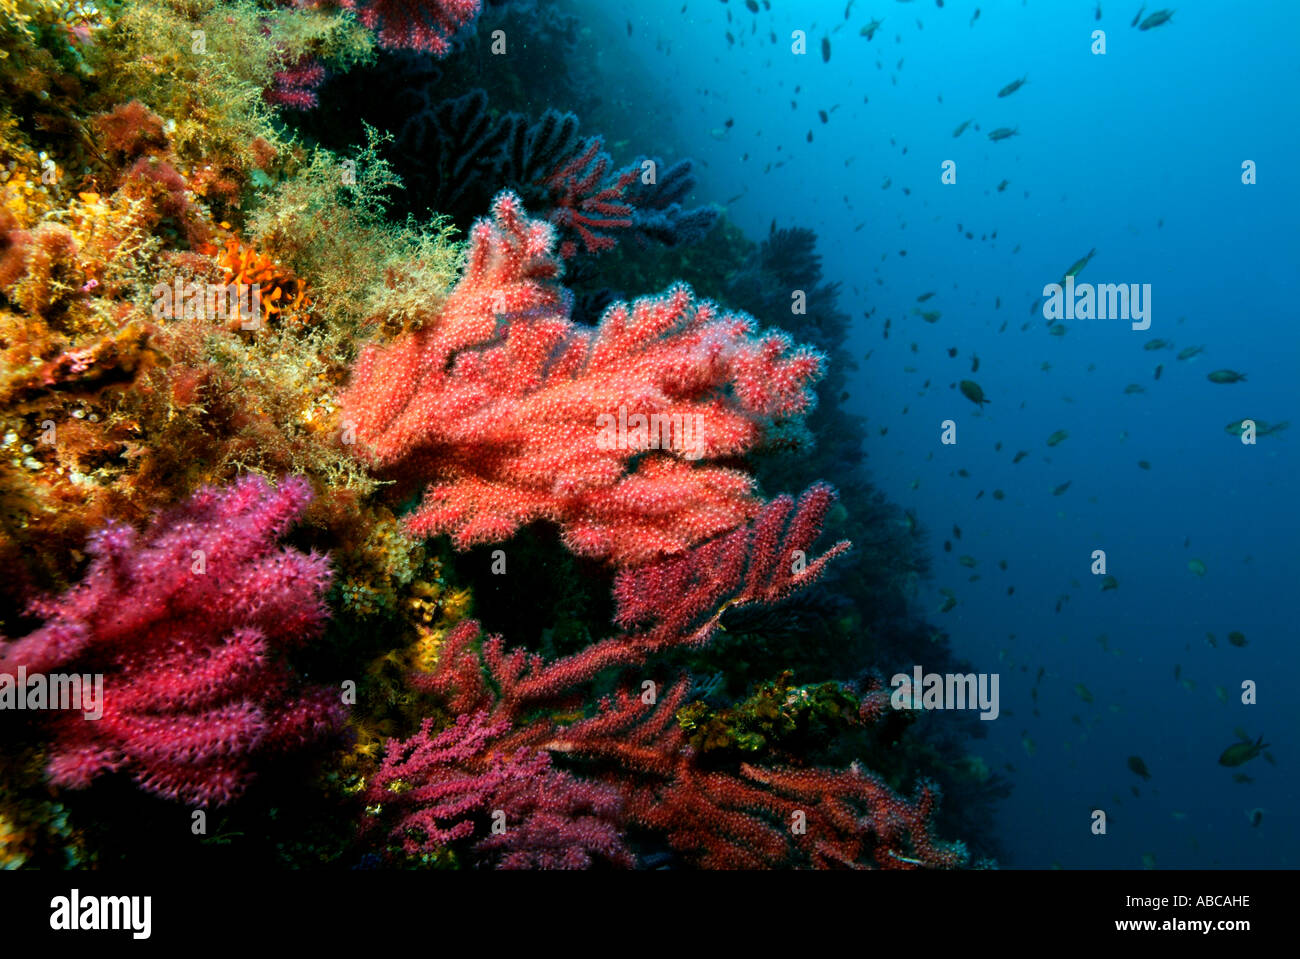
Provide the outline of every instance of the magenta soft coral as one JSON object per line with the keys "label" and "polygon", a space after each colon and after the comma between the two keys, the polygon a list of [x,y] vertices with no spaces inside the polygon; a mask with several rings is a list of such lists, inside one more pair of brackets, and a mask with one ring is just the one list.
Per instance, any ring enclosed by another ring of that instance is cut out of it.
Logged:
{"label": "magenta soft coral", "polygon": [[460,716],[453,725],[433,736],[427,719],[417,734],[404,742],[390,741],[384,761],[367,786],[366,799],[396,820],[389,836],[409,855],[428,854],[451,842],[474,835],[477,822],[488,835],[473,847],[485,862],[494,860],[499,868],[587,868],[597,859],[621,866],[632,866],[632,857],[624,845],[620,828],[622,802],[616,790],[597,783],[585,782],[552,767],[548,753],[526,748],[506,753],[495,744],[511,723],[491,720],[484,711]]}
{"label": "magenta soft coral", "polygon": [[157,518],[144,533],[114,522],[93,535],[86,549],[92,560],[83,582],[60,597],[33,602],[30,612],[46,617],[46,624],[21,640],[0,644],[0,672],[103,674],[103,716],[89,720],[80,712],[55,712],[48,770],[53,784],[74,788],[87,786],[98,774],[129,770],[144,789],[164,797],[204,806],[228,803],[244,791],[258,757],[298,748],[337,728],[343,719],[340,697],[323,688],[299,688],[281,656],[320,633],[328,614],[322,598],[331,576],[326,558],[274,545],[312,498],[307,480],[287,477],[277,488],[252,474],[223,490],[204,488],[183,505]]}
{"label": "magenta soft coral", "polygon": [[341,0],[343,6],[356,12],[359,20],[368,28],[376,32],[381,45],[390,49],[408,49],[428,53],[440,58],[450,51],[452,38],[476,19],[481,7],[481,0]]}

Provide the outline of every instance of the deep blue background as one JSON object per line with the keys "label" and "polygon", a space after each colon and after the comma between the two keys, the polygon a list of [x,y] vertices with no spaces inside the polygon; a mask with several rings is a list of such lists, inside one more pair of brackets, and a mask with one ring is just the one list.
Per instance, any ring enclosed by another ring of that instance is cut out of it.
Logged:
{"label": "deep blue background", "polygon": [[[1299,516],[1293,498],[1300,445],[1297,215],[1300,3],[1182,3],[1170,23],[1145,33],[1129,27],[1139,2],[1106,0],[1098,23],[1093,0],[853,2],[779,2],[753,15],[741,0],[664,2],[583,6],[605,68],[645,72],[661,84],[655,102],[628,106],[657,112],[666,143],[634,145],[645,152],[683,150],[703,161],[697,199],[719,203],[739,193],[728,214],[757,239],[775,222],[815,228],[829,278],[842,280],[859,360],[849,404],[869,419],[869,466],[875,481],[930,529],[936,572],[917,600],[979,670],[1001,673],[1002,715],[973,750],[1016,784],[997,827],[1009,850],[1007,866],[1142,866],[1146,854],[1159,866],[1300,865],[1300,818],[1295,765]],[[1093,246],[1099,251],[1079,281],[1152,284],[1154,321],[1145,333],[1120,320],[1067,321],[1068,335],[1054,338],[1030,304]],[[1216,764],[1238,727],[1267,739],[1277,765],[1258,758],[1235,771]],[[1245,447],[1224,426],[1244,416],[1295,426]],[[930,326],[911,313],[918,294],[932,290],[943,319]],[[1104,592],[1088,567],[1100,547],[1120,588]],[[954,388],[965,377],[980,382],[991,403],[979,411]],[[1205,374],[1224,367],[1247,373],[1246,383],[1213,385]],[[1153,775],[1148,784],[1127,769],[1127,756],[1141,755]],[[1090,834],[1090,810],[1108,812],[1108,836]],[[939,445],[941,420],[958,423],[958,445]],[[1242,681],[1258,683],[1258,706],[1239,704]],[[885,23],[870,43],[858,31],[873,14]],[[807,55],[790,53],[793,29],[807,31]],[[940,185],[940,164],[957,162],[957,185]],[[940,586],[954,590],[960,605],[940,614]],[[1242,161],[1257,162],[1258,185],[1241,184]],[[949,555],[939,548],[956,523],[964,533]],[[993,144],[988,131],[1015,126],[1021,135]],[[1023,74],[1029,83],[1005,99],[996,92]],[[1107,54],[1091,53],[1093,30],[1105,30]],[[1195,361],[1176,361],[1177,350],[1204,344]],[[1143,350],[1155,337],[1173,341],[1173,350]],[[1071,435],[1054,449],[1044,441],[1057,428]],[[1247,648],[1227,644],[1232,629],[1247,635]],[[1037,715],[1029,695],[1041,666]],[[1203,578],[1187,570],[1193,557],[1207,565]],[[829,64],[820,55],[823,35],[833,44]]]}

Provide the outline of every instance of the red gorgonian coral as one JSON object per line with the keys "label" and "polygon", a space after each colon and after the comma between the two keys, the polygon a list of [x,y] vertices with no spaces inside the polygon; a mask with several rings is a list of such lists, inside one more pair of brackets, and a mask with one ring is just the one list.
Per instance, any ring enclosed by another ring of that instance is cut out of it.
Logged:
{"label": "red gorgonian coral", "polygon": [[[633,206],[624,198],[628,189],[638,177],[640,170],[634,166],[622,170],[609,182],[605,181],[606,172],[612,161],[608,154],[601,151],[602,139],[593,136],[581,151],[561,162],[544,182],[552,200],[553,208],[547,219],[559,228],[577,234],[586,253],[597,253],[614,248],[616,241],[609,231],[630,228],[633,224]],[[571,239],[560,242],[559,254],[567,260],[578,252],[577,241]]]}
{"label": "red gorgonian coral", "polygon": [[368,345],[357,362],[351,384],[341,399],[346,441],[353,433],[359,454],[396,474],[429,482],[423,504],[407,523],[418,534],[450,533],[458,547],[506,539],[522,525],[544,518],[560,525],[567,546],[577,554],[631,565],[676,552],[746,522],[759,508],[748,473],[707,461],[734,458],[758,445],[770,421],[800,415],[813,403],[809,385],[821,372],[822,356],[778,334],[755,335],[752,320],[695,299],[686,286],[610,308],[596,331],[581,328],[570,320],[550,223],[526,218],[516,195],[506,192],[496,198],[493,218],[474,225],[466,269],[437,318],[389,343]]}
{"label": "red gorgonian coral", "polygon": [[[807,556],[834,496],[829,487],[817,485],[795,504],[785,496],[764,507],[754,524],[666,561],[619,574],[617,622],[634,629],[551,663],[521,650],[506,651],[500,636],[482,638],[475,622],[462,623],[443,640],[435,672],[414,678],[417,686],[440,697],[460,718],[456,725],[431,739],[428,724],[411,740],[390,743],[379,787],[367,799],[402,814],[393,836],[414,852],[475,835],[475,825],[462,811],[490,809],[506,779],[542,786],[505,765],[504,757],[562,756],[572,769],[548,806],[559,834],[572,827],[580,849],[599,848],[612,863],[621,861],[605,828],[609,823],[659,834],[680,856],[709,868],[753,868],[792,865],[905,868],[961,866],[965,847],[935,840],[929,822],[936,798],[933,788],[920,783],[914,801],[898,796],[884,781],[855,765],[846,770],[742,764],[736,772],[703,767],[676,718],[690,690],[686,680],[662,687],[653,679],[635,694],[624,691],[603,699],[594,715],[572,719],[589,695],[589,682],[610,670],[645,667],[651,654],[677,646],[705,644],[714,634],[723,611],[734,606],[777,601],[818,579],[826,564],[849,547],[842,541],[817,558]],[[576,783],[612,792],[620,801],[604,806],[599,830],[590,820],[592,806],[575,806],[576,820],[566,812],[569,795],[585,796]],[[540,835],[534,831],[512,832],[510,822],[486,843],[513,853],[523,865]]]}
{"label": "red gorgonian coral", "polygon": [[381,45],[389,49],[408,49],[431,54],[440,58],[450,52],[452,39],[479,15],[482,0],[340,0],[343,6],[356,12],[361,23],[376,33]]}

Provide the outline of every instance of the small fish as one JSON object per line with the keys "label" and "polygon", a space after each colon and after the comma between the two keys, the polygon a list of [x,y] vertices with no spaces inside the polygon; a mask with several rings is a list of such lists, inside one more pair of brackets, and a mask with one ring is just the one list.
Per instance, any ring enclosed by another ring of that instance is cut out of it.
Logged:
{"label": "small fish", "polygon": [[1148,471],[1151,469],[1151,465],[1149,461],[1143,460],[1139,460],[1137,465],[1142,469]]}
{"label": "small fish", "polygon": [[973,25],[975,21],[979,19],[980,13],[980,9],[977,7],[974,12],[972,17],[968,25]]}
{"label": "small fish", "polygon": [[875,33],[883,24],[883,20],[878,19],[874,19],[868,24],[863,26],[860,30],[860,35],[866,37],[870,43]]}
{"label": "small fish", "polygon": [[1018,79],[1006,85],[998,92],[997,97],[1002,98],[1008,96],[1020,89],[1027,81],[1027,76]]}
{"label": "small fish", "polygon": [[1215,371],[1207,375],[1207,378],[1210,382],[1218,384],[1228,384],[1246,381],[1246,375],[1232,370],[1223,369]]}
{"label": "small fish", "polygon": [[[1270,424],[1262,420],[1251,420],[1255,425],[1256,436],[1265,436],[1275,434],[1289,427],[1289,421],[1274,424]],[[1245,419],[1228,424],[1224,430],[1234,436],[1241,436],[1245,431]]]}
{"label": "small fish", "polygon": [[972,354],[972,362],[971,373],[975,373],[979,371],[980,361],[978,355]]}
{"label": "small fish", "polygon": [[1004,192],[1006,188],[1009,184],[1009,180],[1003,179],[996,188],[998,192]]}
{"label": "small fish", "polygon": [[1161,338],[1155,338],[1144,343],[1144,350],[1153,351],[1168,348],[1172,348],[1173,343]]}
{"label": "small fish", "polygon": [[1113,590],[1118,588],[1118,580],[1112,575],[1106,575],[1102,581],[1101,587],[1101,591]]}
{"label": "small fish", "polygon": [[1065,430],[1057,430],[1046,440],[1048,447],[1054,447],[1068,438],[1069,433]]}
{"label": "small fish", "polygon": [[992,141],[996,142],[1013,136],[1018,135],[1018,128],[997,128],[988,134],[988,138]]}
{"label": "small fish", "polygon": [[914,307],[913,313],[920,316],[925,321],[932,324],[938,322],[942,315],[940,311],[920,311]]}
{"label": "small fish", "polygon": [[829,62],[831,55],[831,45],[828,37],[824,36],[821,43],[821,47],[822,57],[824,62]]}
{"label": "small fish", "polygon": [[1145,388],[1138,384],[1130,384],[1125,387],[1124,392],[1127,395],[1133,395],[1145,393]]}
{"label": "small fish", "polygon": [[1084,684],[1080,683],[1075,683],[1074,690],[1079,697],[1085,702],[1091,704],[1094,700],[1093,696]]}
{"label": "small fish", "polygon": [[981,387],[973,381],[969,380],[962,380],[959,385],[960,390],[964,396],[977,405],[982,407],[987,402],[991,402],[986,397]]}
{"label": "small fish", "polygon": [[933,297],[936,293],[932,292],[926,292],[922,294],[917,297],[917,302],[924,302],[929,299]]}
{"label": "small fish", "polygon": [[1230,644],[1236,647],[1245,647],[1248,643],[1243,633],[1239,631],[1233,631],[1228,634],[1228,640]]}
{"label": "small fish", "polygon": [[1241,765],[1257,756],[1270,745],[1263,742],[1263,738],[1261,735],[1255,742],[1251,742],[1248,737],[1242,737],[1242,740],[1226,748],[1219,758],[1218,763],[1223,766],[1232,767]]}
{"label": "small fish", "polygon": [[1138,28],[1141,31],[1145,31],[1161,25],[1170,21],[1174,11],[1169,9],[1162,9],[1152,14],[1142,21]]}
{"label": "small fish", "polygon": [[746,0],[746,7],[752,13],[759,13],[759,6],[756,0]]}
{"label": "small fish", "polygon": [[1255,808],[1246,811],[1246,816],[1252,827],[1257,827],[1262,823],[1264,812],[1263,808]]}
{"label": "small fish", "polygon": [[1067,491],[1070,486],[1072,481],[1066,481],[1066,482],[1054,488],[1051,495],[1058,496],[1062,495]]}
{"label": "small fish", "polygon": [[1098,0],[1096,7],[1095,16],[1095,20],[1100,21],[1102,17],[1102,11],[1101,7],[1100,0]]}
{"label": "small fish", "polygon": [[1191,346],[1184,349],[1178,353],[1177,360],[1181,361],[1190,360],[1205,350],[1205,346]]}
{"label": "small fish", "polygon": [[1145,763],[1141,757],[1134,755],[1127,758],[1127,766],[1131,771],[1145,780],[1149,780],[1151,776]]}
{"label": "small fish", "polygon": [[1192,559],[1187,564],[1188,570],[1195,575],[1203,577],[1207,571],[1206,563],[1198,559]]}
{"label": "small fish", "polygon": [[975,568],[977,562],[974,557],[967,555],[959,556],[959,562],[963,567],[970,568]]}
{"label": "small fish", "polygon": [[1013,459],[1013,464],[1019,463],[1023,459],[1028,455],[1028,451],[1018,451],[1015,455]]}
{"label": "small fish", "polygon": [[1163,364],[1158,364],[1154,371],[1154,379],[1158,381],[1162,374],[1163,368]]}
{"label": "small fish", "polygon": [[959,137],[966,129],[973,120],[969,119],[960,124],[954,131],[952,135],[955,138]]}
{"label": "small fish", "polygon": [[1072,265],[1064,274],[1061,281],[1062,286],[1067,278],[1077,276],[1096,254],[1097,252],[1096,248],[1092,248],[1088,254],[1073,263]]}
{"label": "small fish", "polygon": [[992,494],[993,498],[1000,501],[1004,499],[1005,495],[1002,489],[995,489]]}
{"label": "small fish", "polygon": [[1131,27],[1136,27],[1141,19],[1143,14],[1145,11],[1145,3],[1140,8],[1138,12],[1134,17],[1131,23]]}

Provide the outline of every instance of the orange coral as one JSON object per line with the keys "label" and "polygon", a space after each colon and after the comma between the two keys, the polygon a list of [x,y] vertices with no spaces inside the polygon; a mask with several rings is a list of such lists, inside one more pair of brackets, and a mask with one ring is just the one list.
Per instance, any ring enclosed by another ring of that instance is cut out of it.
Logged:
{"label": "orange coral", "polygon": [[225,282],[259,286],[261,307],[268,322],[278,316],[295,326],[306,325],[311,304],[305,298],[306,288],[305,282],[286,270],[281,269],[268,255],[261,253],[231,237],[227,241],[224,251],[218,255],[218,262],[225,272]]}

